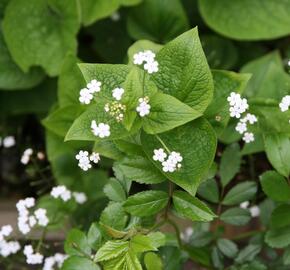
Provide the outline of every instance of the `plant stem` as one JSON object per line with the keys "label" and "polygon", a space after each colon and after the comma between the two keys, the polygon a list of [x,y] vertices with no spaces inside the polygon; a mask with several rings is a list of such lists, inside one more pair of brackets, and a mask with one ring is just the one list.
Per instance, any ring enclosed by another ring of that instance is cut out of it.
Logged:
{"label": "plant stem", "polygon": [[155,136],[165,149],[168,153],[168,155],[171,151],[169,149],[160,137],[156,134],[155,135]]}
{"label": "plant stem", "polygon": [[179,228],[176,223],[172,220],[171,219],[167,219],[167,223],[171,225],[174,228],[176,235],[179,247],[182,248],[183,246],[182,241],[180,237],[180,232]]}
{"label": "plant stem", "polygon": [[254,180],[256,179],[256,175],[254,163],[254,159],[252,155],[249,155],[248,158],[249,158],[250,172],[251,179]]}

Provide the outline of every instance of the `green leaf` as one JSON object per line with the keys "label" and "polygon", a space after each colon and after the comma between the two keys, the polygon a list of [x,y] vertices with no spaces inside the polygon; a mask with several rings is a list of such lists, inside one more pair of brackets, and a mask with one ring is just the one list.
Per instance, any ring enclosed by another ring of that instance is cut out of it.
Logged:
{"label": "green leaf", "polygon": [[116,146],[112,141],[106,140],[108,141],[100,141],[94,144],[93,150],[103,156],[107,157],[111,159],[117,160],[121,159],[124,155]]}
{"label": "green leaf", "polygon": [[141,51],[150,50],[155,53],[155,54],[159,52],[159,51],[163,46],[159,44],[157,44],[149,40],[139,40],[129,47],[128,52],[129,64],[133,65],[133,58],[135,54]]}
{"label": "green leaf", "polygon": [[290,80],[289,75],[284,70],[283,62],[277,50],[254,60],[242,67],[241,72],[251,73],[253,74],[249,82],[245,91],[245,95],[250,98],[265,98],[274,99],[280,102],[281,98],[286,95],[290,92]]}
{"label": "green leaf", "polygon": [[123,171],[127,179],[138,182],[139,183],[151,184],[155,184],[163,182],[166,180],[166,177],[161,173],[158,170],[147,158],[140,156],[129,156],[116,163],[116,166],[122,171]]}
{"label": "green leaf", "polygon": [[164,269],[163,266],[161,258],[156,254],[152,252],[149,252],[145,254],[144,259],[144,263],[145,265],[147,270],[160,270]]}
{"label": "green leaf", "polygon": [[83,253],[88,254],[86,255],[90,256],[91,250],[90,246],[89,246],[87,238],[85,234],[81,231],[77,229],[72,229],[68,234],[66,237],[65,245],[64,246],[65,252],[69,255],[74,255],[83,256]]}
{"label": "green leaf", "polygon": [[279,205],[276,209],[275,208],[271,216],[270,224],[271,228],[277,229],[283,227],[290,225],[290,214],[289,216],[290,210],[290,205],[288,204],[281,204],[283,205]]}
{"label": "green leaf", "polygon": [[151,76],[152,77],[158,88],[165,93],[173,96],[190,106],[198,112],[203,113],[212,100],[213,92],[213,82],[211,73],[209,68],[199,40],[197,28],[191,30],[186,32],[164,46],[158,53],[156,57],[159,64],[159,71]]}
{"label": "green leaf", "polygon": [[[202,265],[209,267],[212,265],[210,255],[210,251],[206,248],[202,248],[198,247],[198,248],[188,245],[186,247],[186,251],[187,251],[189,256],[192,260],[201,264]],[[174,265],[177,267],[178,260],[176,263],[176,252],[172,253],[174,254],[170,254],[171,256],[171,257],[168,262],[172,262],[172,265]],[[173,267],[169,269],[173,270],[178,269],[182,269],[182,266],[180,266],[180,268],[175,268]],[[180,254],[178,253],[177,253],[178,255]]]}
{"label": "green leaf", "polygon": [[100,218],[100,222],[113,228],[117,230],[122,230],[125,226],[127,222],[128,217],[125,212],[123,208],[121,203],[115,202],[111,202],[103,211]]}
{"label": "green leaf", "polygon": [[215,134],[212,128],[205,119],[199,117],[199,119],[159,135],[159,137],[164,143],[170,151],[175,151],[180,152],[183,158],[182,167],[178,170],[172,173],[167,173],[163,172],[161,163],[152,159],[154,149],[159,149],[160,147],[164,147],[156,136],[149,135],[144,132],[141,135],[141,141],[143,149],[148,157],[161,172],[170,180],[183,188],[192,195],[195,195],[197,188],[204,176],[211,166],[215,154],[216,146],[216,139]]}
{"label": "green leaf", "polygon": [[160,93],[155,94],[150,100],[150,104],[151,108],[150,110],[150,114],[142,119],[143,127],[146,133],[151,134],[161,133],[182,125],[195,119],[201,116],[201,114],[172,96]]}
{"label": "green leaf", "polygon": [[108,183],[104,186],[104,192],[110,200],[118,202],[121,202],[126,200],[126,194],[121,183],[116,179],[115,178],[111,178]]}
{"label": "green leaf", "polygon": [[230,182],[239,171],[240,169],[241,158],[240,149],[239,145],[237,143],[227,146],[222,155],[220,163],[220,172],[221,182],[224,188],[229,182]]}
{"label": "green leaf", "polygon": [[219,250],[218,251],[217,247],[213,247],[211,255],[212,262],[214,267],[217,269],[223,269],[224,267],[223,260],[223,256]]}
{"label": "green leaf", "polygon": [[285,227],[276,229],[272,229],[268,230],[265,237],[265,241],[270,247],[275,248],[284,248],[290,245],[290,226]]}
{"label": "green leaf", "polygon": [[43,125],[50,131],[62,137],[64,137],[72,124],[76,118],[78,118],[84,110],[84,107],[79,105],[70,105],[72,106],[68,106],[60,108],[56,110],[47,116],[42,122]]}
{"label": "green leaf", "polygon": [[66,0],[62,1],[52,0],[48,2],[45,0],[32,0],[28,3],[24,0],[11,0],[7,6],[3,23],[3,34],[8,47],[14,60],[24,72],[28,71],[30,67],[37,65],[42,66],[51,77],[59,74],[60,69],[63,59],[68,51],[75,53],[77,48],[76,35],[79,29],[79,25],[76,1]]}
{"label": "green leaf", "polygon": [[173,195],[173,203],[176,210],[180,215],[193,221],[212,221],[216,216],[209,207],[199,200],[197,198],[193,197],[187,193],[182,191],[175,191]]}
{"label": "green leaf", "polygon": [[124,269],[133,270],[142,270],[142,267],[138,259],[138,258],[134,252],[130,249],[127,253],[125,259],[126,257],[126,268]]}
{"label": "green leaf", "polygon": [[166,243],[166,237],[163,233],[156,231],[158,232],[152,232],[147,235],[151,240],[155,248],[158,248],[165,245]]}
{"label": "green leaf", "polygon": [[[269,0],[266,2],[262,0],[258,0],[254,2],[250,0],[240,0],[232,1],[222,0],[218,1],[212,0],[199,0],[199,9],[202,16],[208,26],[217,32],[223,35],[234,39],[243,40],[249,40],[272,39],[284,36],[290,33],[289,26],[290,22],[289,15],[290,9],[288,1],[281,1]],[[270,19],[268,13],[275,10],[275,19]]]}
{"label": "green leaf", "polygon": [[152,241],[148,236],[144,235],[135,235],[130,241],[130,248],[136,253],[142,253],[148,251],[157,251],[157,249],[154,245]]}
{"label": "green leaf", "polygon": [[237,263],[241,263],[249,261],[252,261],[261,250],[261,245],[251,244],[245,247],[245,248],[241,250],[235,260]]}
{"label": "green leaf", "polygon": [[87,235],[88,243],[92,249],[96,250],[101,246],[102,238],[102,233],[99,224],[95,222],[96,223],[92,223],[90,227]]}
{"label": "green leaf", "polygon": [[264,192],[267,196],[276,201],[288,201],[290,198],[290,188],[286,181],[286,179],[276,172],[274,171],[267,171],[260,176],[261,185]]}
{"label": "green leaf", "polygon": [[80,63],[80,60],[72,54],[67,54],[65,58],[61,68],[60,73],[58,80],[58,99],[60,107],[63,107],[71,105],[80,105],[79,99],[79,95],[80,90],[86,86],[86,83],[80,70],[77,64]]}
{"label": "green leaf", "polygon": [[212,101],[205,111],[204,115],[209,121],[215,129],[218,135],[222,132],[227,125],[229,121],[230,117],[229,112],[229,105],[227,99],[231,92],[234,92],[242,94],[246,86],[248,81],[250,78],[250,74],[241,74],[229,71],[217,70],[212,70],[212,72],[214,83],[214,95]]}
{"label": "green leaf", "polygon": [[[148,39],[153,41],[157,41],[163,43],[168,41],[187,30],[188,30],[189,26],[187,18],[184,10],[179,0],[146,0],[140,5],[136,7],[131,9],[129,14],[128,21],[128,31],[131,37],[136,40],[141,39]],[[141,18],[152,18],[149,20],[145,20]]]}
{"label": "green leaf", "polygon": [[95,258],[94,260],[98,262],[102,261],[106,261],[117,257],[123,253],[127,252],[129,248],[129,241],[115,240],[113,241],[107,241],[98,251],[95,256]]}
{"label": "green leaf", "polygon": [[223,212],[220,217],[221,220],[228,224],[239,226],[245,225],[246,224],[250,221],[251,217],[249,210],[245,209],[242,209],[238,207],[234,208],[231,208]]}
{"label": "green leaf", "polygon": [[65,260],[62,267],[60,268],[63,270],[101,270],[101,268],[93,262],[93,261],[83,257],[75,256],[71,256]]}
{"label": "green leaf", "polygon": [[168,194],[162,191],[156,191],[150,190],[152,191],[146,191],[140,192],[134,195],[129,197],[123,205],[125,210],[131,214],[135,216],[140,216],[140,217],[153,215],[159,212],[160,211],[167,205],[168,201]]}
{"label": "green leaf", "polygon": [[287,178],[289,178],[288,177],[290,173],[290,162],[289,164],[290,156],[290,140],[287,136],[283,134],[279,134],[275,133],[276,134],[265,134],[264,138],[265,148],[266,153],[269,160],[275,169],[281,174]]}
{"label": "green leaf", "polygon": [[240,183],[235,186],[228,192],[224,198],[222,203],[225,205],[233,205],[238,204],[245,201],[249,200],[256,194],[257,190],[257,186],[255,182],[251,181],[247,181]]}
{"label": "green leaf", "polygon": [[238,51],[237,49],[231,40],[223,38],[219,36],[215,35],[205,35],[201,36],[201,43],[206,56],[210,67],[216,69],[216,68],[225,69],[225,70],[230,69],[234,67],[238,59]]}
{"label": "green leaf", "polygon": [[37,85],[44,79],[44,75],[43,71],[39,68],[34,68],[28,73],[24,73],[14,62],[7,48],[1,31],[0,33],[0,89],[11,90],[21,89],[25,89],[33,87]]}
{"label": "green leaf", "polygon": [[217,240],[217,245],[220,251],[226,256],[230,258],[234,258],[238,252],[238,248],[236,244],[232,241],[228,239],[221,238]]}
{"label": "green leaf", "polygon": [[283,256],[283,264],[286,265],[290,265],[290,247],[289,247],[284,251]]}
{"label": "green leaf", "polygon": [[217,183],[215,179],[209,179],[203,182],[202,182],[197,191],[198,195],[210,202],[217,203],[219,202],[219,191]]}

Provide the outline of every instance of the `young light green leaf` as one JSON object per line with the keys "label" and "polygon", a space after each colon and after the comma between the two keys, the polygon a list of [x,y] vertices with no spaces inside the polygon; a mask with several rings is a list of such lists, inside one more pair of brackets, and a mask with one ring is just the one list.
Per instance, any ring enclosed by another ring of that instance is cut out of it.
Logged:
{"label": "young light green leaf", "polygon": [[173,203],[176,210],[181,216],[188,218],[193,221],[212,221],[216,216],[209,207],[199,200],[197,198],[193,197],[187,193],[182,191],[175,191],[173,195]]}
{"label": "young light green leaf", "polygon": [[65,251],[68,255],[72,255],[83,256],[83,253],[87,254],[89,256],[91,252],[91,249],[88,243],[88,240],[85,234],[81,231],[77,229],[72,229],[67,235],[64,247]]}
{"label": "young light green leaf", "polygon": [[276,208],[274,210],[271,216],[270,224],[271,228],[277,229],[280,228],[290,225],[290,214],[289,216],[290,210],[290,205],[288,204],[283,204],[281,205],[280,205]]}
{"label": "young light green leaf", "polygon": [[147,270],[160,270],[164,269],[163,266],[161,258],[155,253],[151,252],[149,252],[145,254],[144,259],[144,263],[145,265]]}
{"label": "young light green leaf", "polygon": [[101,270],[101,268],[95,263],[93,261],[83,257],[75,256],[71,256],[65,260],[63,264],[61,269],[64,270]]}
{"label": "young light green leaf", "polygon": [[[141,133],[141,141],[143,149],[147,156],[162,173],[173,182],[185,189],[189,193],[194,196],[202,178],[209,169],[212,163],[215,154],[216,146],[216,139],[215,134],[212,128],[206,120],[202,118],[196,120],[187,124],[176,128],[172,130],[158,135],[158,137],[144,133],[146,132]],[[158,149],[164,147],[160,141],[160,138],[170,151],[175,151],[180,152],[183,158],[182,167],[178,170],[172,173],[165,173],[162,169],[162,163],[153,160],[153,155],[154,149]]]}
{"label": "young light green leaf", "polygon": [[226,256],[230,258],[234,258],[238,252],[238,248],[236,244],[232,241],[228,239],[221,238],[217,240],[217,245],[220,251]]}
{"label": "young light green leaf", "polygon": [[147,235],[151,240],[151,241],[156,249],[160,247],[165,245],[166,243],[166,237],[163,233],[156,231],[158,232],[152,232]]}
{"label": "young light green leaf", "polygon": [[[188,30],[189,26],[187,18],[184,10],[179,0],[146,0],[140,5],[136,7],[131,9],[129,14],[128,21],[128,31],[132,38],[136,40],[141,39],[147,39],[160,42],[161,43],[168,41],[187,30]],[[149,17],[152,19],[150,21],[141,19],[145,17]]]}
{"label": "young light green leaf", "polygon": [[275,133],[276,134],[265,134],[264,137],[265,150],[268,158],[271,163],[276,170],[281,174],[287,178],[289,178],[288,177],[290,173],[290,162],[289,164],[290,156],[290,140],[287,135]]}
{"label": "young light green leaf", "polygon": [[230,182],[239,171],[240,167],[241,159],[240,148],[239,146],[236,142],[235,144],[229,145],[224,151],[221,158],[220,167],[220,172],[221,182],[224,188],[229,182]]}
{"label": "young light green leaf", "polygon": [[195,119],[201,116],[201,114],[172,96],[160,93],[156,93],[155,95],[151,97],[149,103],[151,107],[150,114],[142,119],[143,129],[149,134],[154,134],[161,133],[182,125]]}
{"label": "young light green leaf", "polygon": [[156,58],[159,64],[159,71],[152,76],[158,88],[165,93],[173,96],[190,106],[198,112],[203,113],[212,100],[213,92],[213,82],[211,73],[209,68],[199,40],[197,28],[191,30],[186,32],[164,46],[158,53]]}
{"label": "young light green leaf", "polygon": [[140,192],[134,195],[129,197],[123,205],[125,210],[131,214],[136,216],[140,216],[140,217],[153,215],[159,212],[160,211],[167,205],[168,201],[168,194],[162,191],[156,191],[152,190],[150,191],[146,191]]}
{"label": "young light green leaf", "polygon": [[124,269],[133,270],[142,270],[142,267],[140,262],[134,251],[131,248],[127,253],[125,257],[126,259],[126,268]]}
{"label": "young light green leaf", "polygon": [[152,239],[145,235],[135,235],[130,241],[130,248],[136,253],[142,253],[148,251],[157,251],[157,249],[154,245]]}
{"label": "young light green leaf", "polygon": [[30,67],[38,65],[44,68],[49,75],[54,76],[59,74],[63,59],[68,51],[70,51],[75,54],[77,48],[76,35],[79,29],[79,25],[76,1],[67,0],[61,1],[54,0],[48,2],[44,0],[31,0],[29,3],[24,0],[14,0],[9,2],[5,12],[5,16],[3,22],[3,34],[8,47],[14,60],[24,72],[28,71]]}
{"label": "young light green leaf", "polygon": [[267,171],[260,176],[261,185],[264,192],[267,196],[276,201],[281,201],[279,202],[288,201],[290,198],[290,188],[286,181],[286,179],[276,172],[274,171]]}
{"label": "young light green leaf", "polygon": [[257,190],[257,186],[255,182],[251,181],[247,181],[238,184],[231,189],[226,195],[224,198],[222,203],[225,205],[233,205],[238,204],[245,201],[249,200],[256,194]]}
{"label": "young light green leaf", "polygon": [[209,179],[203,182],[202,182],[197,191],[198,195],[209,201],[209,202],[218,203],[219,199],[219,191],[217,183],[215,179]]}
{"label": "young light green leaf", "polygon": [[222,213],[220,217],[221,220],[228,224],[239,226],[245,225],[246,224],[250,221],[251,217],[250,213],[248,209],[244,209],[236,207],[237,208],[231,208]]}
{"label": "young light green leaf", "polygon": [[161,173],[158,170],[146,157],[141,156],[137,156],[133,155],[135,156],[129,156],[116,163],[116,165],[119,169],[125,173],[127,179],[138,182],[139,183],[151,184],[155,184],[163,182],[166,180],[166,177]]}
{"label": "young light green leaf", "polygon": [[[266,2],[262,0],[258,0],[254,2],[250,0],[237,0],[228,2],[227,0],[222,0],[218,1],[212,0],[199,0],[199,9],[203,18],[208,26],[217,32],[228,37],[240,40],[249,40],[272,39],[284,36],[290,33],[289,27],[286,27],[290,24],[290,20],[288,15],[290,11],[289,2],[280,0],[278,4],[275,0],[269,0]],[[277,17],[277,19],[273,20],[269,19],[269,10],[274,10]]]}
{"label": "young light green leaf", "polygon": [[290,226],[286,226],[286,227],[275,229],[271,229],[266,232],[265,241],[270,247],[275,248],[284,248],[290,245]]}
{"label": "young light green leaf", "polygon": [[98,262],[102,261],[106,261],[117,257],[122,254],[127,252],[129,248],[129,241],[115,240],[113,241],[107,241],[98,251],[95,256],[95,258],[94,260]]}
{"label": "young light green leaf", "polygon": [[111,178],[108,183],[104,186],[104,192],[110,200],[118,202],[121,202],[126,200],[126,194],[121,183],[116,179],[115,178]]}

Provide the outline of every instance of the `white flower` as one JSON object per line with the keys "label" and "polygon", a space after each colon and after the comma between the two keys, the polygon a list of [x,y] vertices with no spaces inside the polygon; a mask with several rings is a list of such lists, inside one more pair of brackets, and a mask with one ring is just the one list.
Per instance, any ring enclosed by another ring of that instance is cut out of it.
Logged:
{"label": "white flower", "polygon": [[165,149],[161,148],[159,149],[155,149],[154,151],[153,160],[163,162],[167,156],[167,155],[164,150]]}
{"label": "white flower", "polygon": [[38,253],[34,253],[33,249],[31,245],[26,245],[23,252],[26,258],[27,265],[28,264],[33,264],[31,265],[38,264],[42,264],[44,256],[41,254],[37,252]]}
{"label": "white flower", "polygon": [[2,227],[0,231],[0,234],[5,237],[11,236],[10,235],[13,231],[13,229],[11,225],[6,225],[2,226]]}
{"label": "white flower", "polygon": [[146,50],[145,52],[144,50],[143,56],[144,54],[144,58],[146,62],[153,62],[155,59],[155,55],[156,57],[155,53],[154,53],[150,50]]}
{"label": "white flower", "polygon": [[3,139],[3,144],[4,148],[8,148],[12,147],[16,144],[15,137],[13,136],[8,136]]}
{"label": "white flower", "polygon": [[245,201],[240,204],[240,208],[244,209],[248,208],[249,204],[250,204],[249,201]]}
{"label": "white flower", "polygon": [[238,94],[234,92],[233,91],[227,99],[228,103],[229,101],[230,109],[229,107],[230,116],[233,117],[240,118],[242,113],[244,113],[248,108],[249,107],[246,99],[245,98],[241,98],[240,94]]}
{"label": "white flower", "polygon": [[245,123],[249,122],[251,125],[257,122],[258,120],[256,116],[252,114],[248,113],[247,113],[245,117],[241,119],[241,122]]}
{"label": "white flower", "polygon": [[242,138],[246,143],[250,143],[250,142],[254,141],[254,134],[251,132],[245,132],[243,138]]}
{"label": "white flower", "polygon": [[137,65],[142,65],[144,61],[145,63],[146,59],[144,52],[139,52],[135,54],[134,53],[133,59],[133,63]]}
{"label": "white flower", "polygon": [[37,221],[35,217],[33,216],[29,216],[28,222],[30,227],[32,228],[33,227],[37,224]]}
{"label": "white flower", "polygon": [[87,158],[89,153],[87,152],[89,151],[86,151],[80,150],[78,154],[75,156],[77,160],[82,160]]}
{"label": "white flower", "polygon": [[[122,96],[124,93],[124,89],[122,88],[115,88],[112,92],[112,96],[118,101],[120,101],[122,97]],[[106,111],[106,108],[105,109]]]}
{"label": "white flower", "polygon": [[19,242],[15,241],[7,241],[3,239],[4,240],[0,241],[0,255],[3,257],[7,257],[12,254],[16,254],[21,248]]}
{"label": "white flower", "polygon": [[90,156],[90,161],[91,161],[96,164],[100,161],[100,157],[99,153],[93,152]]}
{"label": "white flower", "polygon": [[82,159],[84,160],[79,161],[78,165],[83,171],[87,171],[92,168],[92,166],[89,160],[89,158],[85,159],[87,160]]}
{"label": "white flower", "polygon": [[95,93],[100,92],[101,88],[101,82],[98,81],[94,79],[92,80],[87,84],[87,88],[91,94]]}
{"label": "white flower", "polygon": [[21,163],[25,165],[29,163],[31,155],[33,154],[33,150],[30,148],[26,149],[23,153],[23,154],[21,158]]}
{"label": "white flower", "polygon": [[72,194],[78,204],[82,204],[86,202],[87,201],[87,197],[85,193],[81,192],[73,192]]}
{"label": "white flower", "polygon": [[63,254],[57,253],[54,256],[48,257],[45,259],[43,269],[41,270],[52,270],[56,269],[54,267],[55,264],[58,268],[62,268],[61,267],[64,261],[68,256]]}
{"label": "white flower", "polygon": [[251,208],[250,206],[250,210],[249,208],[252,217],[258,217],[260,214],[260,210],[258,206],[252,206]]}
{"label": "white flower", "polygon": [[148,97],[144,97],[146,98],[140,98],[139,100],[139,104],[136,109],[136,110],[139,114],[142,118],[143,117],[149,114],[150,112],[151,107],[148,103]]}
{"label": "white flower", "polygon": [[97,125],[95,120],[94,119],[91,123],[91,128],[94,135],[100,137],[100,138],[109,137],[110,135],[110,126],[107,124],[101,123]]}
{"label": "white flower", "polygon": [[60,198],[64,201],[66,202],[67,201],[71,199],[71,191],[66,188],[66,187],[62,185],[60,186],[53,187],[53,188],[50,194],[51,194],[52,197],[56,198]]}
{"label": "white flower", "polygon": [[38,225],[42,226],[44,227],[48,225],[49,221],[48,217],[47,216],[47,210],[42,208],[37,209],[34,213],[35,215],[35,216],[38,221]]}
{"label": "white flower", "polygon": [[183,159],[180,153],[178,152],[172,151],[169,156],[168,159],[172,161],[173,163],[177,163],[182,161]]}
{"label": "white flower", "polygon": [[290,95],[285,95],[287,96],[284,96],[279,104],[280,110],[283,112],[287,111],[289,109],[290,103]]}
{"label": "white flower", "polygon": [[159,68],[158,70],[158,62],[156,61],[151,61],[153,62],[148,62],[144,65],[144,69],[147,70],[148,73],[151,74],[157,72],[158,72]]}
{"label": "white flower", "polygon": [[90,103],[93,98],[93,96],[89,89],[85,88],[84,88],[80,90],[80,95],[79,99],[80,103],[88,105],[89,103],[90,105]]}
{"label": "white flower", "polygon": [[240,94],[234,93],[236,92],[231,92],[229,97],[227,97],[227,101],[228,101],[230,106],[234,106],[240,102],[241,98]]}
{"label": "white flower", "polygon": [[115,12],[111,15],[110,19],[111,17],[111,20],[115,22],[120,20],[120,16],[121,17],[119,12]]}
{"label": "white flower", "polygon": [[165,160],[167,161],[162,162],[162,167],[163,165],[162,170],[165,172],[174,172],[176,169],[176,164],[174,163],[170,160]]}
{"label": "white flower", "polygon": [[235,128],[235,130],[239,132],[241,134],[242,134],[247,131],[247,127],[246,123],[240,122],[238,122]]}

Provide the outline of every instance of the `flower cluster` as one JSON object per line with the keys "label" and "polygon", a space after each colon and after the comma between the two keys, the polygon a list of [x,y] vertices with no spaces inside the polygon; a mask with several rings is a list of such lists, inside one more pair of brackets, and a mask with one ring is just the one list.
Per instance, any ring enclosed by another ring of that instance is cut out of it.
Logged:
{"label": "flower cluster", "polygon": [[139,52],[133,55],[133,63],[137,65],[143,65],[144,61],[145,62],[144,67],[145,70],[150,74],[157,72],[159,70],[158,67],[158,63],[155,59],[155,55],[151,50],[147,50],[143,52]]}
{"label": "flower cluster", "polygon": [[104,110],[110,114],[113,117],[118,121],[116,122],[121,122],[124,118],[124,113],[126,110],[126,105],[124,105],[116,101],[113,101],[115,102],[105,104]]}
{"label": "flower cluster", "polygon": [[143,117],[149,114],[150,112],[151,107],[149,103],[149,97],[145,96],[144,98],[139,98],[138,103],[139,101],[139,105],[137,106],[136,110],[139,114],[142,118]]}
{"label": "flower cluster", "polygon": [[256,116],[252,114],[248,113],[247,112],[246,116],[240,119],[235,128],[238,133],[243,134],[243,139],[246,143],[250,143],[250,142],[254,141],[254,134],[251,132],[247,132],[248,128],[247,124],[248,122],[251,126],[252,125],[258,121]]}
{"label": "flower cluster", "polygon": [[109,137],[110,135],[110,126],[108,124],[102,123],[97,124],[95,120],[92,120],[91,124],[91,128],[94,135],[101,138]]}
{"label": "flower cluster", "polygon": [[7,257],[11,255],[12,254],[16,254],[21,248],[19,242],[15,241],[6,241],[5,237],[9,237],[11,234],[13,230],[12,226],[10,225],[5,225],[4,227],[3,225],[0,231],[0,255],[4,257]]}
{"label": "flower cluster", "polygon": [[86,194],[82,192],[73,192],[68,189],[64,185],[60,185],[60,186],[53,187],[50,193],[51,196],[56,199],[59,198],[65,202],[69,201],[72,197],[73,197],[78,204],[82,204],[86,202],[87,200]]}
{"label": "flower cluster", "polygon": [[240,94],[238,94],[234,92],[233,91],[227,99],[229,103],[230,107],[229,112],[230,110],[230,115],[231,117],[240,118],[242,113],[243,113],[247,110],[249,106],[248,107],[247,99],[243,98],[241,98]]}
{"label": "flower cluster", "polygon": [[78,154],[75,156],[78,161],[78,165],[82,170],[86,171],[91,168],[92,168],[91,162],[95,163],[96,164],[100,161],[100,157],[99,153],[94,152],[93,151],[91,155],[89,155],[88,151],[86,151],[80,150]]}
{"label": "flower cluster", "polygon": [[[155,149],[154,151],[153,160],[158,161],[162,163],[163,168],[162,168],[164,172],[173,172],[180,168],[181,168],[181,163],[183,159],[180,153],[174,151],[170,152],[168,156],[167,155],[163,148],[159,148],[161,149]],[[167,157],[167,161],[166,159]]]}
{"label": "flower cluster", "polygon": [[112,94],[113,98],[117,100],[118,101],[120,101],[122,97],[122,94],[123,96],[125,90],[122,88],[115,88],[114,90],[113,88]]}
{"label": "flower cluster", "polygon": [[3,143],[3,147],[5,148],[9,148],[15,146],[16,143],[15,138],[14,136],[8,136],[2,139],[0,136],[0,147]]}
{"label": "flower cluster", "polygon": [[33,153],[33,150],[30,148],[26,149],[23,153],[23,154],[21,158],[21,163],[25,165],[27,165],[28,164]]}
{"label": "flower cluster", "polygon": [[44,227],[48,226],[49,220],[47,217],[47,213],[46,209],[41,208],[37,209],[31,214],[29,210],[35,206],[35,199],[33,198],[27,198],[23,200],[19,200],[17,204],[16,203],[16,207],[18,211],[18,227],[20,231],[24,234],[28,234],[35,225],[38,225]]}
{"label": "flower cluster", "polygon": [[60,253],[57,253],[53,256],[47,257],[44,262],[43,269],[41,270],[54,270],[54,266],[56,265],[59,269],[61,268],[64,261],[67,257],[68,256]]}
{"label": "flower cluster", "polygon": [[289,109],[290,105],[290,95],[285,95],[287,96],[284,96],[279,104],[280,110],[283,112],[287,111]]}
{"label": "flower cluster", "polygon": [[33,265],[38,264],[42,264],[44,257],[43,255],[38,252],[34,253],[33,247],[30,245],[26,245],[24,248],[23,252],[26,258],[27,265],[28,264],[32,264]]}
{"label": "flower cluster", "polygon": [[90,103],[93,98],[93,94],[99,92],[100,92],[101,88],[101,82],[98,81],[94,79],[87,84],[86,88],[84,88],[80,90],[80,94],[79,101],[83,104],[90,104]]}

